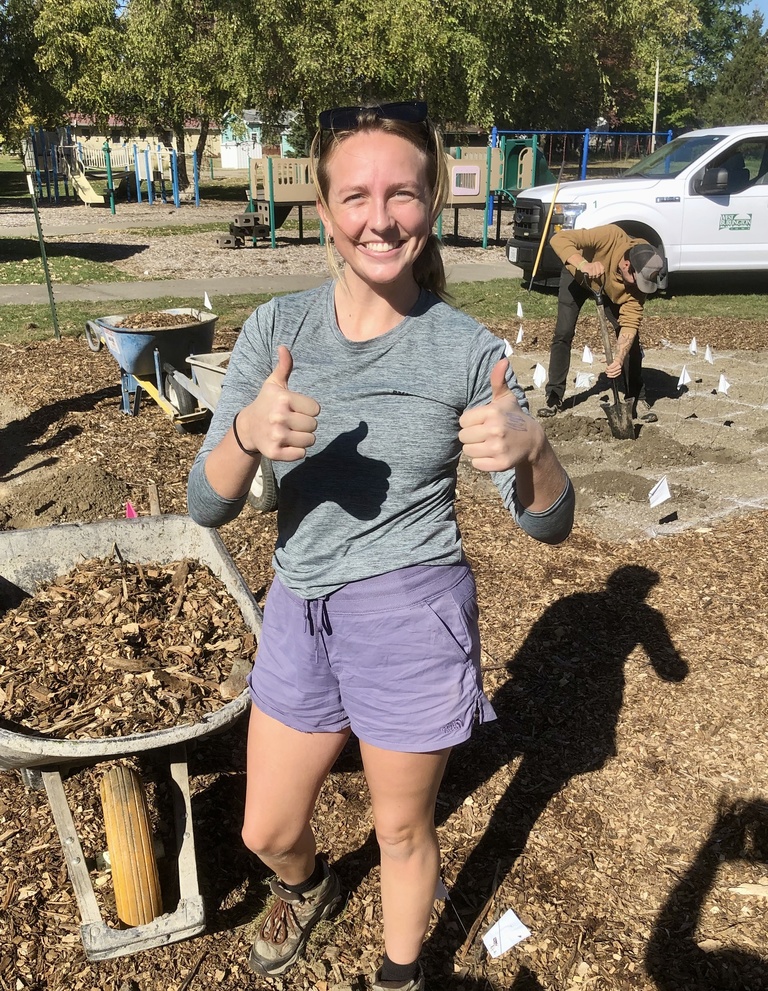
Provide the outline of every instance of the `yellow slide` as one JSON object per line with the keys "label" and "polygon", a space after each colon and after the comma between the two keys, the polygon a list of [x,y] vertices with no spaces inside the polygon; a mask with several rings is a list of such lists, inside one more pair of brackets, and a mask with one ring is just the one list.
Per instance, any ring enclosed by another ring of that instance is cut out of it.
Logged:
{"label": "yellow slide", "polygon": [[88,205],[95,204],[103,205],[106,201],[104,195],[97,192],[88,180],[84,175],[72,172],[71,177],[74,188],[80,198]]}

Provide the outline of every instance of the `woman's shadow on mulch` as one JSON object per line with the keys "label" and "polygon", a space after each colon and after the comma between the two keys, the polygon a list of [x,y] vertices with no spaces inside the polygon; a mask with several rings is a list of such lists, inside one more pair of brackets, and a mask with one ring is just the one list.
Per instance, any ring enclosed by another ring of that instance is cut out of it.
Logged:
{"label": "woman's shadow on mulch", "polygon": [[[501,767],[521,758],[512,783],[492,810],[483,834],[463,866],[450,892],[450,898],[427,944],[427,954],[441,970],[446,958],[469,949],[467,938],[493,891],[499,886],[526,845],[530,832],[549,803],[575,776],[599,770],[616,751],[616,728],[623,701],[625,662],[636,646],[642,645],[657,675],[665,682],[680,682],[689,670],[671,640],[662,614],[644,600],[660,578],[657,572],[642,566],[623,566],[610,576],[603,591],[568,595],[550,606],[535,624],[519,651],[507,664],[510,677],[492,699],[499,720],[480,729],[470,742],[453,753],[438,801],[438,818],[443,822]],[[468,989],[474,984],[458,977],[442,981],[446,987]],[[535,975],[520,975],[520,990],[535,987]],[[475,940],[495,919],[482,919]]]}

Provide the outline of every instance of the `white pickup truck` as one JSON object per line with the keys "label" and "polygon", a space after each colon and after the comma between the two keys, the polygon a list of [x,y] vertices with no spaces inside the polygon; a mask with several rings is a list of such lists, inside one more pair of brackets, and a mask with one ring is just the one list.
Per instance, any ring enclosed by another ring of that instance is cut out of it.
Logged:
{"label": "white pickup truck", "polygon": [[523,189],[516,201],[513,236],[507,241],[507,259],[522,269],[526,280],[530,280],[543,235],[546,242],[536,272],[535,281],[548,283],[558,279],[562,265],[548,243],[553,233],[564,228],[588,228],[612,223],[658,247],[667,259],[669,273],[768,271],[768,124],[713,128],[688,132],[663,145],[617,178],[566,182],[559,187],[548,227],[547,218],[556,188],[554,184]]}

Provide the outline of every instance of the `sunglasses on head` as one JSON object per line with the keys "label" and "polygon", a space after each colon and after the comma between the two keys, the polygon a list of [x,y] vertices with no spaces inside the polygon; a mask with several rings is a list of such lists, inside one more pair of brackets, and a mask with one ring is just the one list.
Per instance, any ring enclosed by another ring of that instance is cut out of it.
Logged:
{"label": "sunglasses on head", "polygon": [[408,101],[404,102],[383,103],[371,106],[355,106],[339,107],[326,110],[319,114],[319,124],[321,129],[328,130],[351,130],[359,127],[359,115],[373,115],[378,118],[416,124],[424,122],[427,118],[427,103],[422,101]]}

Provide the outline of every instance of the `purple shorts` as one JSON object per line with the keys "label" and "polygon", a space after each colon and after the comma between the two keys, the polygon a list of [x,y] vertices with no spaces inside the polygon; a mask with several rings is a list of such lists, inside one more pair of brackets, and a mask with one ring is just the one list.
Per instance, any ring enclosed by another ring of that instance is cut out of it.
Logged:
{"label": "purple shorts", "polygon": [[301,599],[275,578],[268,594],[258,651],[249,681],[252,700],[259,709],[284,724],[303,732],[334,732],[350,727],[360,740],[383,749],[404,752],[428,752],[448,748],[470,738],[473,723],[497,718],[482,690],[475,582],[468,565],[413,566],[349,584],[328,596],[314,600]]}

